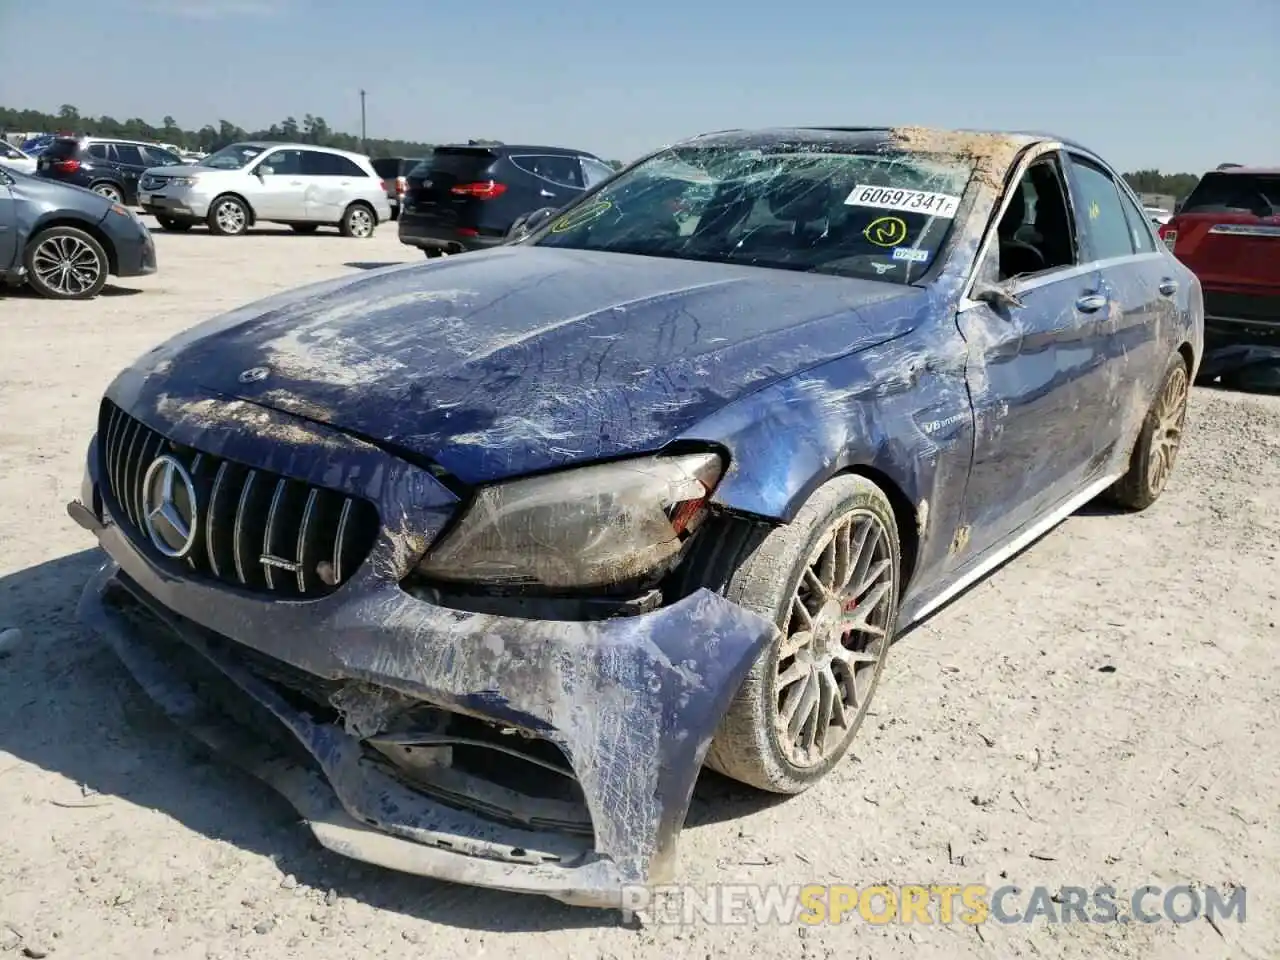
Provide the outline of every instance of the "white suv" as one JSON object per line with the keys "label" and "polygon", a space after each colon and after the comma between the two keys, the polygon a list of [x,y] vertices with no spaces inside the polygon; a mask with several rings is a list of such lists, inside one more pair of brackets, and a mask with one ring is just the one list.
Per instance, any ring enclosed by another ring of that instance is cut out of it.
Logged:
{"label": "white suv", "polygon": [[303,144],[248,142],[229,145],[191,166],[170,166],[147,169],[140,179],[138,201],[144,212],[154,215],[165,230],[184,231],[203,220],[216,235],[239,235],[256,222],[284,222],[300,233],[311,233],[322,225],[336,226],[345,237],[371,237],[378,223],[391,220],[391,212],[384,187],[367,157],[346,151]]}

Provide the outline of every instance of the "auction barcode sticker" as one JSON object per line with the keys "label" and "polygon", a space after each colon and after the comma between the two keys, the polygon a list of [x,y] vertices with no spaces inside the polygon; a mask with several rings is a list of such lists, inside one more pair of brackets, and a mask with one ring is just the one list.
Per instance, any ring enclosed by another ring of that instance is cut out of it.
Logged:
{"label": "auction barcode sticker", "polygon": [[855,186],[844,202],[848,205],[917,213],[948,218],[954,218],[959,205],[960,198],[956,196],[919,190],[860,184]]}

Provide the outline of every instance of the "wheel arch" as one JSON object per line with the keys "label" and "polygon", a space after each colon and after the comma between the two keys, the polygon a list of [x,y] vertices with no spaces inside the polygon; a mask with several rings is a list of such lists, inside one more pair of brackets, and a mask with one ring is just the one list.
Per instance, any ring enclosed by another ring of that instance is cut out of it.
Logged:
{"label": "wheel arch", "polygon": [[377,210],[371,202],[362,198],[358,198],[351,201],[344,207],[343,218],[345,218],[351,209],[358,206],[363,207],[370,212],[373,218],[375,226],[382,224]]}
{"label": "wheel arch", "polygon": [[31,227],[23,248],[23,253],[41,232],[54,227],[67,227],[79,230],[91,236],[105,250],[108,260],[108,274],[118,276],[118,256],[114,245],[108,236],[97,223],[67,215],[65,212],[56,212],[45,218],[37,221]]}

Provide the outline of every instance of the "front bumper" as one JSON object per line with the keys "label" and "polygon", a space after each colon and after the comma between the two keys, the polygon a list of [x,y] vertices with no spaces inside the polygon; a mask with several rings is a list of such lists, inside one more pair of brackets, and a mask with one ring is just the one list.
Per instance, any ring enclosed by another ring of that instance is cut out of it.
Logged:
{"label": "front bumper", "polygon": [[158,266],[154,239],[144,225],[138,223],[139,233],[127,232],[118,229],[112,234],[116,256],[116,275],[120,277],[131,277],[147,275],[157,272]]}
{"label": "front bumper", "polygon": [[139,190],[138,197],[138,206],[149,215],[194,220],[202,220],[207,216],[210,204],[215,196],[211,193],[205,193],[189,187],[179,187],[165,186],[154,192]]}
{"label": "front bumper", "polygon": [[[144,688],[178,722],[280,791],[304,815],[321,844],[351,857],[413,873],[506,890],[540,893],[573,905],[620,906],[628,886],[665,880],[672,875],[676,843],[711,736],[753,662],[774,634],[774,625],[706,590],[648,614],[591,622],[541,621],[461,612],[427,603],[402,590],[398,579],[418,558],[388,555],[380,544],[356,576],[327,598],[289,603],[189,578],[146,551],[112,517],[97,482],[96,443],[91,449],[81,501],[71,504],[71,515],[94,532],[111,559],[85,587],[80,616],[108,640]],[[319,721],[255,669],[255,658],[262,656],[348,691],[386,691],[551,743],[566,759],[589,817],[589,829],[574,834],[532,819],[517,823],[474,804],[441,801],[438,791],[410,787],[370,760],[370,733],[344,721]],[[227,681],[244,705],[213,712],[193,695],[192,657]],[[123,590],[149,614],[141,619],[116,600]],[[281,736],[302,753],[304,762],[289,760],[289,749],[268,750]],[[255,716],[251,730],[226,718]]]}

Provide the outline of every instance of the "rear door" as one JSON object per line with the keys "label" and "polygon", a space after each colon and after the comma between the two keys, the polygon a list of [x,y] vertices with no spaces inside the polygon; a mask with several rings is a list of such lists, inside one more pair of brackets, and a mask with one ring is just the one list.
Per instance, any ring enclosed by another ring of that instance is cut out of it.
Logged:
{"label": "rear door", "polygon": [[1280,172],[1228,171],[1207,172],[1164,232],[1176,256],[1198,276],[1204,288],[1206,315],[1242,319],[1254,312],[1259,302],[1280,296]]}
{"label": "rear door", "polygon": [[348,203],[361,193],[360,187],[371,180],[359,166],[347,157],[318,151],[308,150],[303,152],[303,172],[306,185],[306,203],[307,219],[323,223],[338,223]]}
{"label": "rear door", "polygon": [[537,201],[531,209],[544,206],[563,207],[585,191],[585,182],[581,164],[576,156],[549,154],[511,155],[511,162],[535,181],[533,185],[537,192]]}
{"label": "rear door", "polygon": [[[499,169],[500,154],[488,148],[467,146],[446,146],[435,149],[429,163],[414,169],[408,178],[404,210],[427,227],[449,230],[469,230],[479,234],[505,234],[505,227],[498,229],[494,225],[506,215],[509,204],[510,177],[503,178]],[[511,213],[507,226],[519,213]]]}
{"label": "rear door", "polygon": [[1177,345],[1172,343],[1178,288],[1171,262],[1159,249],[1145,214],[1109,171],[1089,158],[1068,151],[1073,206],[1085,256],[1096,267],[1094,285],[1107,302],[1105,308],[1094,313],[1093,348],[1104,367],[1103,390],[1107,399],[1094,432],[1096,453],[1103,457],[1122,439],[1133,439],[1153,397],[1152,391]]}
{"label": "rear door", "polygon": [[139,144],[118,142],[113,145],[113,162],[124,189],[126,203],[133,204],[137,202],[138,185],[142,172],[151,165]]}

